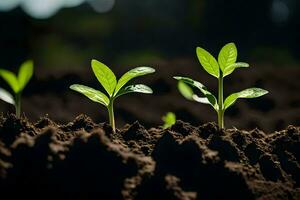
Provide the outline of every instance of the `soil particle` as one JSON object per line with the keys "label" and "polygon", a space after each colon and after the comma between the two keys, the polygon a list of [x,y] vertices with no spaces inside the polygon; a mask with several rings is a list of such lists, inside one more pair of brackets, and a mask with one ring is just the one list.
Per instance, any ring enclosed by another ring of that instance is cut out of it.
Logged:
{"label": "soil particle", "polygon": [[245,150],[245,154],[249,160],[250,164],[253,165],[257,163],[259,159],[262,155],[263,154],[263,150],[261,149],[260,148],[255,142],[252,142],[246,146]]}
{"label": "soil particle", "polygon": [[136,121],[131,125],[129,126],[127,130],[124,131],[123,136],[124,140],[128,141],[131,140],[136,140],[134,141],[143,140],[149,140],[150,137],[149,134],[145,128]]}
{"label": "soil particle", "polygon": [[180,120],[178,120],[171,128],[172,131],[182,134],[184,136],[186,136],[190,134],[194,131],[194,129],[191,125]]}
{"label": "soil particle", "polygon": [[36,128],[42,129],[46,127],[53,126],[55,126],[54,122],[51,121],[48,117],[47,115],[46,117],[40,118],[40,119],[35,125]]}
{"label": "soil particle", "polygon": [[198,131],[200,137],[206,139],[210,136],[215,134],[219,132],[218,127],[215,123],[209,123],[205,124],[201,126],[199,126]]}
{"label": "soil particle", "polygon": [[183,191],[181,187],[179,185],[180,179],[176,177],[171,175],[167,175],[166,177],[165,175],[166,190],[169,191],[169,196],[171,197],[167,199],[177,199],[188,200],[192,200],[196,199],[196,192],[187,192]]}
{"label": "soil particle", "polygon": [[218,155],[224,160],[237,162],[241,159],[241,155],[240,157],[239,152],[234,143],[226,138],[218,135],[213,135],[213,136],[209,142],[208,146],[209,148],[214,150],[218,150]]}
{"label": "soil particle", "polygon": [[67,124],[67,125],[59,127],[62,128],[60,129],[66,132],[79,130],[83,130],[87,132],[89,132],[97,126],[88,116],[82,114],[75,118],[76,119],[72,122]]}
{"label": "soil particle", "polygon": [[0,187],[1,185],[1,179],[4,179],[6,177],[7,173],[7,169],[11,167],[13,166],[11,164],[7,162],[8,158],[12,155],[11,154],[10,150],[6,148],[4,144],[0,141]]}
{"label": "soil particle", "polygon": [[273,160],[272,156],[268,154],[266,154],[262,156],[261,157],[259,160],[260,169],[262,173],[266,180],[269,180],[274,182],[278,181],[283,180],[283,177],[282,172],[279,165],[278,166],[278,162]]}
{"label": "soil particle", "polygon": [[27,119],[23,118],[21,119],[17,119],[15,115],[11,114],[13,115],[7,115],[7,118],[4,118],[3,124],[1,124],[0,129],[0,138],[2,142],[6,145],[11,145],[14,141],[21,133],[25,133],[32,136],[35,135],[33,128],[33,126],[28,123]]}

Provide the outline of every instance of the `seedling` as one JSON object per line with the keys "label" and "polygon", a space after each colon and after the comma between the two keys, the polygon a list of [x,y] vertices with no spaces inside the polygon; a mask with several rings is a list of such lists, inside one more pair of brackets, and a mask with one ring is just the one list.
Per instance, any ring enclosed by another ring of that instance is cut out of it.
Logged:
{"label": "seedling", "polygon": [[16,114],[17,117],[20,117],[21,109],[21,95],[25,87],[28,83],[32,77],[34,69],[33,64],[34,63],[30,60],[25,62],[21,65],[19,70],[18,75],[16,75],[12,72],[7,70],[1,69],[0,70],[0,76],[6,81],[13,91],[14,95],[11,94],[7,91],[2,88],[0,88],[0,99],[1,99],[6,102],[15,106]]}
{"label": "seedling", "polygon": [[163,116],[162,119],[164,121],[164,125],[161,127],[164,129],[166,129],[172,126],[176,123],[176,115],[172,112],[167,112],[169,113],[165,113],[167,114]]}
{"label": "seedling", "polygon": [[[181,77],[179,76],[173,77],[180,82],[178,82],[178,88],[182,95],[186,98],[190,100],[205,104],[210,104],[218,114],[218,124],[220,129],[224,128],[224,112],[231,106],[235,103],[238,98],[254,98],[262,96],[268,93],[266,90],[258,88],[252,88],[246,89],[236,93],[229,95],[223,102],[223,82],[224,78],[232,73],[235,69],[249,67],[249,64],[242,62],[237,62],[237,49],[234,43],[227,43],[221,50],[218,56],[218,61],[208,52],[202,48],[197,47],[196,52],[201,65],[208,73],[218,79],[218,99],[201,83],[197,81],[191,79],[187,77]],[[190,86],[194,87],[200,90],[204,97],[200,97],[194,93]]]}
{"label": "seedling", "polygon": [[124,87],[126,83],[128,83],[131,79],[148,74],[154,73],[156,71],[152,68],[148,67],[139,67],[132,69],[126,73],[117,81],[115,75],[108,66],[96,60],[91,60],[91,66],[93,71],[96,77],[107,93],[109,95],[106,95],[100,91],[94,89],[83,85],[77,84],[71,85],[69,88],[80,93],[84,95],[93,101],[99,103],[103,105],[107,108],[109,116],[109,122],[112,127],[115,133],[115,126],[114,111],[113,107],[115,99],[120,96],[129,93],[139,93],[152,94],[153,92],[151,88],[143,84],[137,84],[131,85]]}

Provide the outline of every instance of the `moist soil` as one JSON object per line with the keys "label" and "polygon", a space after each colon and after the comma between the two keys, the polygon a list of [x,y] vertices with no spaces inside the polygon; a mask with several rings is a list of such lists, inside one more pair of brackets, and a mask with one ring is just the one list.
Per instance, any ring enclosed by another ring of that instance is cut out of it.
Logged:
{"label": "moist soil", "polygon": [[279,199],[300,200],[300,127],[289,126],[284,130],[272,133],[265,133],[257,129],[249,131],[234,129],[218,130],[216,123],[209,123],[198,126],[194,126],[179,120],[170,129],[163,129],[159,127],[147,129],[138,122],[126,125],[113,134],[111,127],[105,123],[94,123],[88,116],[80,115],[73,121],[64,125],[58,124],[46,117],[42,118],[36,123],[31,123],[24,117],[18,119],[13,115],[1,115],[0,120],[0,199],[14,199],[21,195],[23,199],[74,199],[87,200],[91,199],[122,200],[196,200],[244,199],[275,200]]}

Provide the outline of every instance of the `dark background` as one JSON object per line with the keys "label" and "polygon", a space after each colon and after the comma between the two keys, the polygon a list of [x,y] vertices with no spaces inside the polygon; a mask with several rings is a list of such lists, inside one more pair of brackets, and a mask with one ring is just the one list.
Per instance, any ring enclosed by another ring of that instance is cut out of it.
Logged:
{"label": "dark background", "polygon": [[[289,124],[300,124],[298,115],[300,98],[296,95],[300,88],[297,78],[299,74],[300,44],[299,30],[300,16],[300,2],[296,0],[254,0],[248,1],[232,0],[91,0],[74,7],[62,8],[51,15],[31,11],[23,4],[11,9],[4,8],[5,0],[0,5],[0,67],[15,71],[25,59],[34,59],[36,72],[33,80],[25,91],[23,107],[26,114],[30,119],[35,120],[47,113],[57,122],[66,122],[73,119],[77,114],[84,113],[91,116],[96,121],[106,121],[105,109],[68,90],[70,84],[77,82],[97,87],[97,83],[90,69],[90,60],[95,58],[111,66],[118,76],[134,66],[147,65],[157,68],[157,74],[140,80],[150,84],[157,92],[153,97],[137,95],[122,99],[117,107],[117,120],[120,125],[138,120],[149,126],[159,125],[163,114],[168,111],[174,111],[179,118],[197,124],[215,120],[215,113],[205,105],[188,102],[181,97],[176,90],[176,83],[170,78],[180,72],[206,83],[216,92],[216,80],[210,77],[200,68],[195,55],[195,46],[201,46],[216,55],[224,44],[232,41],[236,43],[239,51],[239,60],[249,62],[252,68],[247,72],[236,73],[228,84],[226,93],[252,86],[269,87],[270,93],[267,97],[249,102],[259,106],[255,115],[264,117],[253,120],[253,117],[247,115],[249,107],[237,106],[228,112],[229,126],[241,126],[241,128],[252,128],[257,127],[272,131],[283,128]],[[13,111],[13,109],[1,102],[2,112]],[[0,86],[8,89],[7,85],[2,81]],[[275,119],[262,121],[267,116]],[[182,99],[175,105],[177,97]],[[193,108],[197,108],[197,113],[193,113]],[[33,6],[38,4],[31,0]],[[111,9],[104,7],[112,5]],[[272,77],[269,72],[275,73]],[[285,101],[281,100],[283,94]]]}

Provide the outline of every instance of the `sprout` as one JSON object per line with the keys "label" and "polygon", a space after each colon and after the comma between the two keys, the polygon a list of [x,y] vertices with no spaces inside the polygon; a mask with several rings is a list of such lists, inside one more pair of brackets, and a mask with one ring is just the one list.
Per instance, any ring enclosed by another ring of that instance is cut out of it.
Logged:
{"label": "sprout", "polygon": [[25,62],[21,65],[19,70],[18,75],[16,75],[12,72],[7,70],[1,69],[0,70],[0,76],[6,81],[13,91],[14,95],[11,94],[7,91],[2,88],[0,88],[0,99],[1,99],[6,102],[15,106],[16,114],[17,117],[20,117],[21,109],[21,96],[22,92],[32,77],[34,71],[33,62],[30,60]]}
{"label": "sprout", "polygon": [[176,115],[172,112],[167,112],[169,113],[165,113],[167,114],[163,116],[162,119],[164,123],[165,124],[161,127],[164,129],[166,129],[172,126],[176,123]]}
{"label": "sprout", "polygon": [[100,91],[94,89],[83,85],[77,84],[71,85],[69,88],[80,93],[84,95],[93,101],[99,103],[103,105],[107,108],[109,116],[109,122],[112,127],[115,133],[115,127],[114,110],[113,108],[115,99],[120,96],[129,93],[139,93],[152,94],[153,92],[151,88],[145,85],[141,84],[137,84],[125,86],[131,79],[148,74],[154,73],[156,71],[152,68],[148,67],[138,67],[131,70],[126,73],[117,81],[115,74],[111,70],[111,69],[104,64],[96,60],[92,60],[91,63],[92,69],[96,77],[105,90],[108,95],[105,94]]}
{"label": "sprout", "polygon": [[[196,52],[201,65],[208,73],[218,79],[218,99],[201,83],[197,81],[191,79],[187,77],[181,77],[179,76],[173,77],[180,82],[178,82],[178,88],[182,95],[189,100],[195,101],[200,103],[207,104],[211,105],[218,114],[218,124],[220,129],[224,128],[224,112],[231,106],[235,103],[238,98],[254,98],[262,96],[268,93],[266,90],[258,88],[252,88],[246,89],[236,93],[229,95],[224,102],[223,97],[223,83],[224,77],[232,73],[235,69],[249,67],[248,63],[241,62],[237,62],[237,49],[234,43],[227,43],[221,50],[218,57],[218,61],[208,52],[202,48],[197,47]],[[194,87],[200,90],[204,97],[200,97],[195,94],[190,86]]]}

